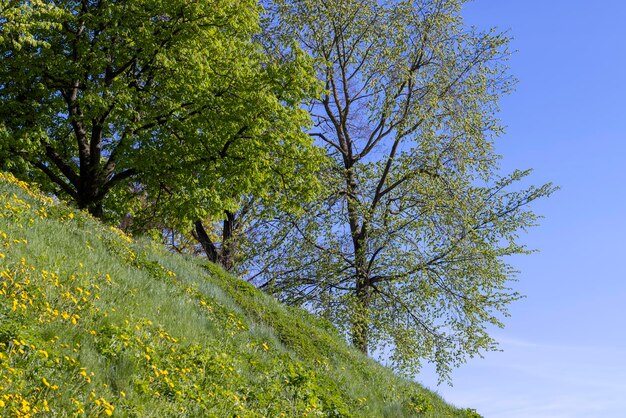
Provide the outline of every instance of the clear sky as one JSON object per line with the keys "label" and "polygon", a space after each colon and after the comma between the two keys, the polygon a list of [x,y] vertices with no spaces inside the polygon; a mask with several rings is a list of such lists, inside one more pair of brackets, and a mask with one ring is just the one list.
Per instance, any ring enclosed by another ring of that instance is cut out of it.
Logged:
{"label": "clear sky", "polygon": [[541,226],[524,236],[524,241],[541,252],[512,260],[521,273],[516,288],[528,297],[514,304],[505,329],[495,331],[504,351],[471,361],[453,373],[454,387],[436,386],[436,378],[427,370],[417,378],[458,406],[475,408],[487,418],[626,417],[626,188],[626,0],[474,0],[463,9],[466,22],[484,28],[495,26],[511,33],[513,49],[518,51],[510,61],[511,72],[519,79],[517,91],[503,100],[501,118],[507,127],[507,134],[498,141],[498,152],[504,155],[501,168],[506,172],[516,168],[535,168],[532,178],[536,185],[550,180],[562,188],[554,196],[535,205],[536,211],[544,216]]}

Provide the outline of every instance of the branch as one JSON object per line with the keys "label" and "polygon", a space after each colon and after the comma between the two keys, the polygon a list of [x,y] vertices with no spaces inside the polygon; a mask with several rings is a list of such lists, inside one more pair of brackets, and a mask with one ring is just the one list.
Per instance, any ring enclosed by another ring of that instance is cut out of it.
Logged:
{"label": "branch", "polygon": [[121,182],[139,173],[135,169],[131,168],[116,174],[108,181],[104,185],[99,194],[98,192],[97,198],[100,199],[104,198],[109,191],[116,185]]}
{"label": "branch", "polygon": [[77,192],[68,184],[61,179],[58,175],[42,162],[37,162],[33,165],[38,168],[46,174],[50,179],[52,181],[56,184],[61,187],[61,189],[69,195],[77,202],[79,201],[79,197]]}
{"label": "branch", "polygon": [[67,164],[51,145],[47,144],[45,146],[46,155],[69,181],[74,188],[78,188],[80,183],[80,178],[75,172],[72,167]]}
{"label": "branch", "polygon": [[194,236],[202,246],[209,260],[214,263],[217,263],[218,259],[218,253],[214,243],[212,242],[205,229],[203,225],[201,220],[197,220],[194,224],[195,228],[195,232]]}

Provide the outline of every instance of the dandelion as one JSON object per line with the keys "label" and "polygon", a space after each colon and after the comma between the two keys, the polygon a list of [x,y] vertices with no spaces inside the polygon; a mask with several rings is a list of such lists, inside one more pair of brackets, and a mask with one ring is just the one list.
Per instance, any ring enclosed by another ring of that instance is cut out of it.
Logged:
{"label": "dandelion", "polygon": [[30,411],[31,409],[29,402],[24,399],[22,399],[21,406],[22,411],[26,413]]}
{"label": "dandelion", "polygon": [[83,376],[88,383],[91,383],[91,379],[88,375],[85,368],[81,368],[80,372],[78,373],[82,376]]}

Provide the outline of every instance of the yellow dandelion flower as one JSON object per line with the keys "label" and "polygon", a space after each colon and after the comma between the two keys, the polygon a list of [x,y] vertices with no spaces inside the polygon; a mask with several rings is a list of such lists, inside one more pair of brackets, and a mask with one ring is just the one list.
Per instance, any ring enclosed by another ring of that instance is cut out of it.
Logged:
{"label": "yellow dandelion flower", "polygon": [[23,399],[21,403],[21,410],[24,412],[29,412],[31,409],[29,402],[24,399]]}

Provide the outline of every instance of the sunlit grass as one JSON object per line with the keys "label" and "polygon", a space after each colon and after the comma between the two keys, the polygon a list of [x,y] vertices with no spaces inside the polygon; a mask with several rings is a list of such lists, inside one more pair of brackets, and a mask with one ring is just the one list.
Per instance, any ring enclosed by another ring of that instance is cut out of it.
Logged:
{"label": "sunlit grass", "polygon": [[148,240],[135,241],[116,229],[103,226],[89,216],[53,202],[11,176],[0,173],[0,415],[19,417],[43,416],[248,417],[352,416],[356,417],[447,416],[471,416],[471,411],[455,409],[415,383],[399,377],[348,347],[328,324],[302,311],[284,307],[270,297],[198,259],[171,254]]}

